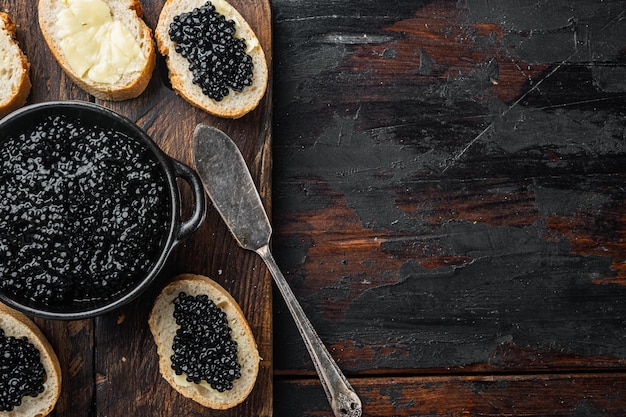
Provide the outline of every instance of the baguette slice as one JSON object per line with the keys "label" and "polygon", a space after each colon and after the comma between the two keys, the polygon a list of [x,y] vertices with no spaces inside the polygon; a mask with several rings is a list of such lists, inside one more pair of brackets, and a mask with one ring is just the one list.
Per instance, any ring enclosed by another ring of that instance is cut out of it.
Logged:
{"label": "baguette slice", "polygon": [[221,101],[217,101],[203,94],[201,87],[193,83],[193,77],[187,59],[175,51],[175,43],[169,38],[169,27],[174,17],[183,13],[189,12],[206,4],[208,0],[167,0],[160,14],[155,34],[159,51],[166,59],[171,84],[173,89],[189,103],[213,115],[226,118],[238,118],[255,109],[265,94],[268,82],[268,68],[264,52],[254,32],[246,21],[234,7],[224,0],[211,0],[217,12],[225,16],[227,20],[233,20],[235,24],[235,37],[245,39],[249,49],[248,53],[252,59],[253,66],[252,85],[245,87],[241,92],[232,90]]}
{"label": "baguette slice", "polygon": [[67,0],[39,0],[38,4],[39,24],[45,40],[51,52],[61,67],[73,82],[86,92],[100,99],[118,101],[134,98],[140,95],[146,88],[151,78],[156,61],[156,52],[151,30],[142,19],[142,12],[141,3],[137,0],[101,0],[108,6],[112,19],[126,27],[137,42],[146,59],[134,69],[125,73],[119,80],[112,82],[95,81],[82,71],[73,69],[69,57],[65,54],[61,45],[65,35],[59,31],[60,27],[57,23],[60,13],[67,8],[66,4]]}
{"label": "baguette slice", "polygon": [[16,40],[16,28],[8,14],[0,12],[0,118],[24,105],[30,92],[31,86],[29,75],[30,64],[26,56],[20,48]]}
{"label": "baguette slice", "polygon": [[[202,275],[184,274],[179,276],[162,290],[156,299],[149,318],[149,326],[153,335],[159,357],[159,364],[160,372],[170,385],[184,396],[193,400],[206,407],[216,409],[225,409],[230,408],[244,401],[252,390],[256,381],[260,359],[252,332],[239,305],[225,289],[209,278]],[[187,382],[184,375],[177,376],[171,366],[171,357],[173,353],[172,344],[178,327],[173,316],[174,308],[173,301],[181,291],[194,296],[205,294],[226,314],[233,340],[237,342],[238,350],[238,361],[241,366],[241,377],[233,381],[233,389],[222,392],[213,389],[207,385],[203,385]]]}
{"label": "baguette slice", "polygon": [[59,397],[61,389],[61,371],[57,356],[52,347],[38,327],[25,315],[1,303],[0,304],[0,328],[3,329],[6,336],[13,336],[17,338],[25,336],[31,344],[35,346],[40,353],[40,360],[44,367],[46,375],[46,379],[44,383],[44,391],[35,397],[26,396],[22,399],[22,403],[11,411],[7,411],[0,413],[4,416],[17,417],[30,417],[35,416],[42,417],[48,415],[54,408]]}

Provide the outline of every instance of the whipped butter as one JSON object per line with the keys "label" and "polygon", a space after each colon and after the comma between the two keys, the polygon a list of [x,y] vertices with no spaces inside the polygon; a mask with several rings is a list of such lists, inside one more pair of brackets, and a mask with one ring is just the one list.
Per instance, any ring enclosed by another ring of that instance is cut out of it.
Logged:
{"label": "whipped butter", "polygon": [[[245,34],[241,33],[241,28],[242,26],[237,17],[233,15],[228,18],[233,20],[235,24],[235,37],[240,38],[244,38],[246,41],[246,53],[250,54],[252,50],[260,46],[257,38],[251,39],[246,39]],[[230,10],[232,7],[224,0],[210,0],[214,7],[216,12],[222,15],[228,15]]]}
{"label": "whipped butter", "polygon": [[119,81],[125,74],[141,71],[145,64],[147,59],[138,43],[128,28],[120,21],[113,19],[111,12],[107,4],[100,0],[62,0],[64,6],[57,15],[56,28],[60,41],[60,47],[73,71],[82,78],[88,78],[94,82],[113,84]]}
{"label": "whipped butter", "polygon": [[198,384],[195,383],[187,380],[186,375],[187,374],[180,374],[182,375],[175,374],[174,376],[174,380],[177,385],[182,386],[189,387],[194,386],[202,388],[208,390],[213,390],[209,383],[204,380],[203,380]]}

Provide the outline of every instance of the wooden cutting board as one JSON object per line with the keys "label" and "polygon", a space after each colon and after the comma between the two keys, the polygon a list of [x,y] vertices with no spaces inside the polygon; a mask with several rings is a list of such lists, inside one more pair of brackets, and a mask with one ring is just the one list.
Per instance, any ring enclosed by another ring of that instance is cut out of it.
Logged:
{"label": "wooden cutting board", "polygon": [[[208,202],[207,220],[198,231],[174,250],[161,280],[129,306],[95,319],[65,322],[36,319],[58,354],[63,374],[63,388],[61,397],[54,412],[55,416],[190,416],[207,415],[211,412],[181,396],[168,385],[158,372],[158,356],[147,325],[147,317],[157,291],[177,274],[186,272],[208,275],[223,285],[240,304],[249,321],[263,359],[255,388],[247,400],[233,409],[218,413],[223,416],[272,416],[272,280],[259,257],[238,247],[217,213]],[[134,121],[150,135],[169,156],[191,165],[190,145],[193,131],[198,122],[213,125],[229,134],[242,151],[264,200],[267,210],[271,211],[271,82],[265,97],[257,109],[240,119],[232,120],[215,118],[191,106],[169,88],[164,60],[160,56],[149,87],[139,98],[121,102],[100,101],[84,93],[66,77],[48,50],[38,26],[35,0],[3,0],[0,10],[7,12],[17,25],[17,38],[31,62],[31,78],[33,86],[28,103],[58,100],[77,100],[92,101],[112,109]],[[271,11],[269,1],[231,0],[256,32],[271,68]],[[148,26],[155,29],[164,0],[142,0],[143,16]],[[194,203],[188,186],[182,181],[183,216],[189,213]]]}

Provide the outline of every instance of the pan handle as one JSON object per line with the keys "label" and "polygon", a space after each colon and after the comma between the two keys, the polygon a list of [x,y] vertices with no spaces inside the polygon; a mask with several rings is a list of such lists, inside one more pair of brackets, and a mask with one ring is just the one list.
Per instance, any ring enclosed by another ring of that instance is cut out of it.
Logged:
{"label": "pan handle", "polygon": [[181,223],[176,238],[176,243],[180,242],[188,237],[198,229],[204,220],[206,215],[206,199],[203,187],[200,179],[197,173],[192,169],[186,165],[172,158],[172,160],[176,177],[180,178],[186,181],[191,187],[193,195],[193,210],[190,217]]}

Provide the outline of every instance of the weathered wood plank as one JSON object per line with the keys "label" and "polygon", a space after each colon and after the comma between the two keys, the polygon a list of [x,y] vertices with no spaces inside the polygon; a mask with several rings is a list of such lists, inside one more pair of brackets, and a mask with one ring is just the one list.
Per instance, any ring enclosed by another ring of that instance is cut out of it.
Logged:
{"label": "weathered wood plank", "polygon": [[[385,379],[375,379],[367,378],[354,380],[353,385],[363,400],[363,417],[394,416],[400,417],[419,416],[448,416],[455,417],[478,416],[598,416],[622,416],[626,411],[626,402],[621,394],[626,388],[626,374],[597,375],[581,374],[548,374],[527,376],[493,376],[421,377],[392,377]],[[315,380],[301,380],[285,382],[279,379],[276,384],[276,416],[332,416],[332,412],[323,407],[323,391]]]}
{"label": "weathered wood plank", "polygon": [[[317,2],[315,8],[295,1],[275,0],[275,17],[276,103],[275,114],[275,246],[278,260],[321,335],[348,372],[478,367],[501,369],[623,368],[626,358],[625,339],[624,232],[626,96],[625,36],[622,2],[523,2],[449,1],[373,3]],[[276,303],[276,365],[278,370],[310,371],[311,365],[282,304]]]}

